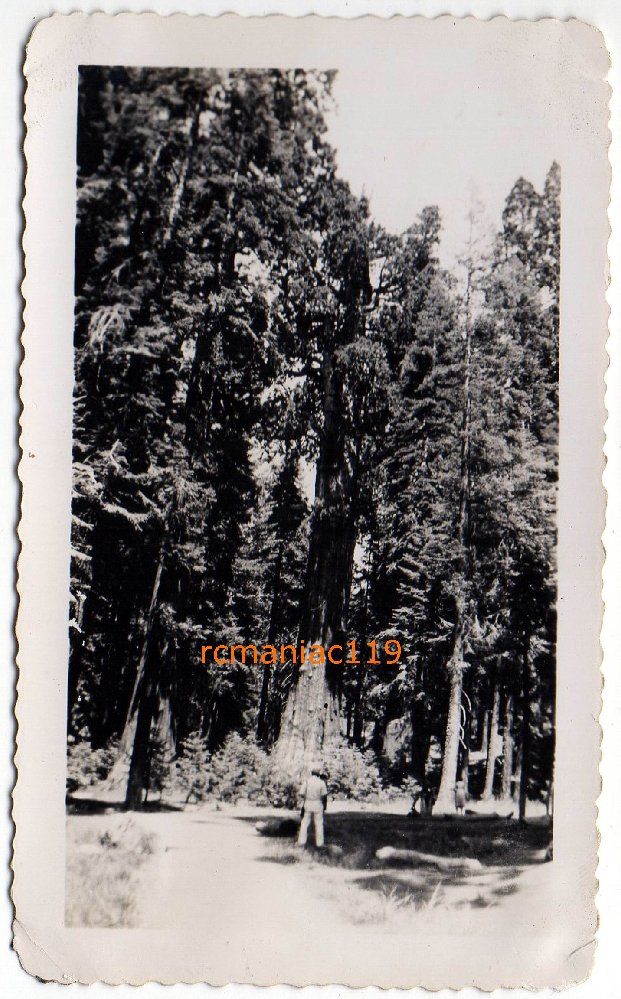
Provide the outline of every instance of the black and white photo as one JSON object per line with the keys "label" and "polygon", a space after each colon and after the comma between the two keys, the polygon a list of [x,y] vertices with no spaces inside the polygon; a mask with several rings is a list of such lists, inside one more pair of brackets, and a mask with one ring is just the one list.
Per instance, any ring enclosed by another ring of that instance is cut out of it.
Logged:
{"label": "black and white photo", "polygon": [[[104,980],[376,985],[559,984],[573,973],[555,966],[568,940],[558,927],[572,910],[567,795],[589,778],[567,756],[567,685],[597,693],[598,659],[568,665],[565,592],[573,519],[563,520],[563,487],[580,464],[564,450],[563,364],[576,365],[591,336],[565,306],[567,240],[575,239],[577,133],[586,103],[572,45],[597,50],[595,39],[557,23],[414,22],[400,44],[389,24],[309,25],[307,53],[301,24],[281,26],[291,45],[265,63],[273,40],[255,25],[259,50],[246,61],[146,58],[77,60],[75,67],[71,292],[69,425],[70,501],[66,556],[65,750],[64,793],[63,932],[179,934],[196,945],[185,971],[127,956]],[[478,973],[478,953],[521,940],[504,972]],[[461,941],[430,974],[415,955],[444,939]],[[572,931],[585,934],[592,918],[592,888]],[[563,344],[578,328],[586,344],[566,362]],[[351,32],[352,48],[337,58],[334,40]],[[517,966],[538,948],[528,975]]]}

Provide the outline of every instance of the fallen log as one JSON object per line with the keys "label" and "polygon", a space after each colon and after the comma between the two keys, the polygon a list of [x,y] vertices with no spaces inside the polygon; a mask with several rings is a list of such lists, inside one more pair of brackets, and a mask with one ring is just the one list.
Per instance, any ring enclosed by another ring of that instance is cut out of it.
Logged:
{"label": "fallen log", "polygon": [[263,820],[256,823],[255,828],[261,835],[271,837],[292,837],[297,835],[299,828],[299,822],[292,818],[284,818],[282,819]]}
{"label": "fallen log", "polygon": [[412,864],[422,864],[436,867],[440,870],[451,870],[458,869],[477,872],[483,868],[480,861],[474,858],[456,857],[442,857],[424,853],[414,850],[386,846],[377,850],[375,855],[377,859],[383,862],[395,861]]}
{"label": "fallen log", "polygon": [[469,822],[476,821],[492,821],[510,819],[513,817],[513,811],[500,813],[495,811],[486,813],[477,812],[471,809],[465,809],[465,815]]}

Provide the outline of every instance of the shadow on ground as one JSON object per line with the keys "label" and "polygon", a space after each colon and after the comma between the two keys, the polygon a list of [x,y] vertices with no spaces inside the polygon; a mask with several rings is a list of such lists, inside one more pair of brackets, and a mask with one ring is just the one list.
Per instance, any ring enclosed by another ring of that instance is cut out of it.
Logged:
{"label": "shadow on ground", "polygon": [[[541,852],[549,844],[551,831],[547,819],[537,819],[521,824],[512,819],[457,817],[420,817],[413,819],[408,815],[334,810],[326,815],[326,843],[339,848],[336,856],[311,849],[307,852],[316,860],[352,870],[386,869],[374,856],[379,847],[388,846],[415,850],[439,857],[469,858],[478,859],[484,867],[499,867],[514,868],[541,862]],[[264,859],[276,863],[292,863],[295,859],[281,845],[292,846],[293,837],[289,822],[288,835],[266,840],[274,846]],[[445,883],[447,878],[460,877],[459,873],[442,871],[441,876]],[[285,819],[283,813],[276,812],[263,818],[277,820]],[[257,823],[253,817],[240,816],[239,821]],[[392,861],[390,867],[402,866],[396,861]],[[411,863],[403,865],[411,870]]]}
{"label": "shadow on ground", "polygon": [[[66,811],[68,815],[91,815],[128,812],[124,802],[108,801],[102,799],[75,797],[68,795],[66,799]],[[160,812],[175,812],[184,811],[181,807],[163,802],[155,801],[151,802],[147,801],[143,806],[142,811],[147,813]]]}

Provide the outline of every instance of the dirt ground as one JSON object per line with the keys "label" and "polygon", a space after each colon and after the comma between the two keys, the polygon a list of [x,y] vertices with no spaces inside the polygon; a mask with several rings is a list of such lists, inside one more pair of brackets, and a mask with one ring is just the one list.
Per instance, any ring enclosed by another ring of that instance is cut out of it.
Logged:
{"label": "dirt ground", "polygon": [[[263,838],[254,827],[259,818],[283,817],[283,812],[241,805],[218,808],[207,806],[126,815],[103,803],[99,808],[68,816],[68,893],[97,893],[97,885],[81,886],[85,862],[80,850],[92,854],[98,841],[108,845],[117,865],[128,819],[155,844],[152,854],[141,860],[141,875],[134,883],[135,900],[127,924],[145,927],[183,926],[194,932],[208,920],[211,944],[227,948],[248,940],[259,955],[264,933],[272,939],[321,939],[326,933],[373,932],[410,937],[413,932],[434,933],[451,910],[456,933],[484,932],[501,918],[510,921],[513,932],[537,932],[537,926],[549,916],[546,886],[553,864],[542,862],[550,833],[544,819],[535,819],[524,827],[504,818],[410,819],[404,803],[377,808],[335,803],[327,815],[327,841],[343,851],[336,857],[297,848],[293,838]],[[375,859],[375,849],[387,845],[405,847],[440,856],[465,856],[481,860],[480,871],[441,871],[429,866],[384,865]],[[99,878],[106,864],[98,863]]]}

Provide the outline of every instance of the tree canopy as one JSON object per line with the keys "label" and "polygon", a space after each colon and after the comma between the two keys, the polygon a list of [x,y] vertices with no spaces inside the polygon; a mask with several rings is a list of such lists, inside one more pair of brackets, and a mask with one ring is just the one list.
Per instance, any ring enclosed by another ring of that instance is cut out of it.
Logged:
{"label": "tree canopy", "polygon": [[[68,728],[71,743],[115,750],[109,781],[123,783],[129,807],[140,807],[163,759],[205,761],[235,738],[258,743],[279,771],[294,774],[317,754],[332,758],[340,746],[371,754],[385,779],[399,786],[412,779],[436,788],[439,808],[449,808],[458,775],[476,795],[514,794],[521,800],[548,795],[552,781],[555,645],[560,209],[560,170],[552,163],[542,193],[521,177],[508,193],[499,230],[482,244],[476,210],[470,211],[470,240],[450,273],[438,260],[442,223],[437,207],[426,207],[400,234],[386,233],[340,175],[325,131],[334,75],[306,70],[165,70],[94,67],[80,68],[75,296],[74,458]],[[200,663],[201,644],[329,644],[358,639],[361,660],[347,665]],[[403,649],[399,663],[386,661],[385,642],[392,639]]]}

